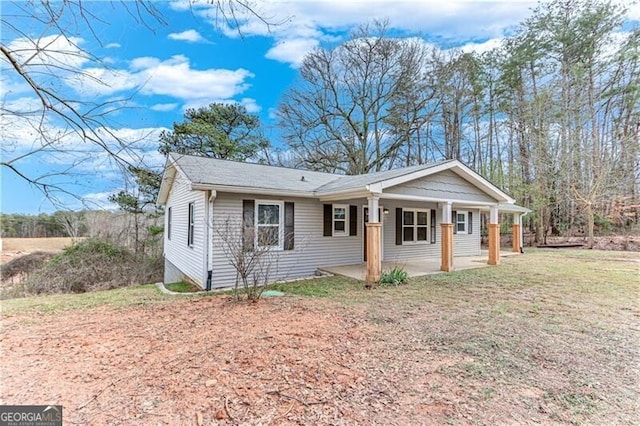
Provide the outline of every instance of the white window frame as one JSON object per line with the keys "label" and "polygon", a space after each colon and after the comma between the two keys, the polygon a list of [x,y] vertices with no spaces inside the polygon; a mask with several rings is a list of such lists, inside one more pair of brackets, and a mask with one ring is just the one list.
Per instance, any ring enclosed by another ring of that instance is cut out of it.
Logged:
{"label": "white window frame", "polygon": [[[457,211],[456,214],[455,222],[456,232],[458,234],[468,234],[468,211]],[[464,230],[462,231],[459,230],[458,226],[460,223],[464,224]],[[464,215],[464,221],[459,221],[458,218],[459,215]]]}
{"label": "white window frame", "polygon": [[168,207],[167,212],[167,239],[170,240],[171,240],[172,222],[172,207]]}
{"label": "white window frame", "polygon": [[[332,236],[349,236],[349,228],[350,224],[349,219],[350,206],[343,204],[332,204]],[[344,231],[336,231],[335,226],[336,221],[343,221],[343,219],[335,219],[335,209],[340,208],[345,210],[345,214],[344,223],[345,224]]]}
{"label": "white window frame", "polygon": [[[430,244],[431,215],[429,209],[403,208],[402,211],[402,239],[403,243],[414,244]],[[414,223],[411,225],[405,225],[404,220],[404,212],[413,212],[414,216]],[[408,241],[404,239],[404,229],[412,226],[414,239]],[[418,225],[418,212],[426,213],[427,217],[427,221],[425,225]],[[426,240],[418,240],[418,228],[426,228]]]}
{"label": "white window frame", "polygon": [[188,202],[188,230],[187,241],[188,247],[193,248],[194,244],[195,236],[195,202]]}
{"label": "white window frame", "polygon": [[[255,200],[254,225],[255,232],[254,239],[255,247],[259,248],[275,250],[284,250],[284,201],[274,200]],[[279,206],[278,231],[278,246],[260,246],[258,242],[259,227],[272,227],[277,225],[259,224],[259,205],[275,205]]]}

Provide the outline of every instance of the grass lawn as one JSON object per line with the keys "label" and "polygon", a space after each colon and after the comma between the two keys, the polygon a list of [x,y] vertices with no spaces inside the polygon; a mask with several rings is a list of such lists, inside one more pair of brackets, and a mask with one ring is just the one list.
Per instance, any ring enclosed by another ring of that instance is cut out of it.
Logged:
{"label": "grass lawn", "polygon": [[108,306],[117,308],[158,303],[166,303],[172,300],[161,293],[153,283],[139,286],[119,288],[111,290],[77,294],[69,294],[49,295],[0,300],[0,306],[3,315],[9,315],[32,312],[53,312],[65,310],[87,309],[102,306]]}
{"label": "grass lawn", "polygon": [[[330,298],[363,311],[369,321],[380,326],[380,341],[397,349],[396,358],[387,360],[388,365],[402,364],[398,373],[409,382],[424,373],[421,369],[420,357],[443,357],[452,361],[438,368],[438,373],[454,383],[469,400],[470,411],[481,419],[494,412],[489,422],[537,422],[635,424],[640,423],[640,253],[579,250],[531,250],[523,256],[503,258],[500,266],[413,278],[406,285],[366,291],[358,281],[337,277],[279,286],[279,290],[306,296]],[[509,410],[519,414],[509,421]]]}
{"label": "grass lawn", "polygon": [[[68,321],[78,311],[107,305],[134,317],[138,311],[146,320],[127,322],[145,327],[144,332],[129,330],[144,343],[154,321],[168,328],[157,348],[175,341],[177,350],[184,351],[189,374],[196,375],[184,385],[196,386],[198,374],[215,374],[218,381],[238,360],[216,363],[218,359],[250,353],[239,365],[250,371],[255,360],[255,373],[233,376],[235,380],[248,380],[247,384],[223,385],[198,390],[198,395],[212,394],[203,400],[233,402],[236,395],[266,389],[257,399],[246,403],[245,423],[259,423],[268,410],[259,404],[279,386],[285,396],[300,388],[297,399],[331,401],[316,405],[299,403],[287,397],[278,423],[324,424],[337,422],[323,417],[334,407],[338,416],[359,420],[356,413],[366,413],[374,424],[640,424],[640,257],[638,253],[577,250],[529,250],[525,255],[503,258],[500,266],[413,278],[406,285],[365,289],[362,282],[340,277],[329,277],[272,286],[291,297],[271,299],[241,308],[228,303],[214,308],[204,304],[229,296],[206,296],[187,299],[162,295],[153,285],[79,295],[51,296],[1,301],[3,314],[13,318],[14,330],[51,325],[51,320]],[[335,383],[350,374],[357,379],[338,393]],[[342,373],[325,382],[319,380],[331,368],[344,368]],[[236,327],[250,337],[232,336],[226,344],[223,337]],[[126,362],[137,363],[138,348],[132,344],[132,355]],[[273,365],[256,359],[257,354],[280,361]],[[325,397],[300,396],[323,388]],[[117,343],[123,357],[129,350],[125,341]],[[284,357],[279,351],[291,346],[294,352]],[[213,354],[206,358],[196,357],[189,351]],[[303,326],[295,320],[312,315]],[[277,327],[278,331],[267,333],[264,327]],[[334,356],[346,357],[351,361],[333,360]],[[321,345],[308,350],[305,345]],[[286,314],[288,319],[273,319]],[[162,392],[170,387],[163,383]]]}

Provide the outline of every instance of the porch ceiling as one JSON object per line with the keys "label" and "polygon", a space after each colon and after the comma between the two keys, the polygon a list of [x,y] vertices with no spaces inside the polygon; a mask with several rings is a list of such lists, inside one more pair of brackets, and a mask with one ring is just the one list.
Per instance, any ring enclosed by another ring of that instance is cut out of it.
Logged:
{"label": "porch ceiling", "polygon": [[[423,259],[419,259],[392,261],[382,261],[382,272],[387,271],[395,267],[401,267],[408,273],[409,277],[415,277],[433,274],[444,273],[440,268],[440,258],[427,258]],[[354,278],[363,281],[365,280],[366,272],[366,263],[338,266],[327,266],[319,267],[318,270],[327,273]],[[487,262],[488,258],[488,252],[483,250],[481,256],[455,257],[454,260],[455,271],[470,269],[480,268],[489,266]],[[502,252],[501,257],[517,255],[520,253]]]}

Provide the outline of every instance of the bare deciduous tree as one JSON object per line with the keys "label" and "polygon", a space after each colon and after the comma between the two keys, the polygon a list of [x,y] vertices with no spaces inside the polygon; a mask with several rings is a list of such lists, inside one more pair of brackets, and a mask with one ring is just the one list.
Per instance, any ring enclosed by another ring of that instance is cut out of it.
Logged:
{"label": "bare deciduous tree", "polygon": [[402,96],[409,92],[422,94],[422,63],[427,52],[424,44],[415,39],[399,39],[386,37],[386,23],[377,22],[372,26],[366,25],[354,32],[349,41],[333,49],[317,49],[305,57],[300,70],[301,82],[286,93],[278,112],[285,139],[291,148],[298,153],[304,165],[317,170],[341,172],[347,174],[356,174],[382,170],[390,167],[395,156],[401,147],[411,140],[424,122],[421,110],[428,101],[428,96],[421,96],[408,101]]}

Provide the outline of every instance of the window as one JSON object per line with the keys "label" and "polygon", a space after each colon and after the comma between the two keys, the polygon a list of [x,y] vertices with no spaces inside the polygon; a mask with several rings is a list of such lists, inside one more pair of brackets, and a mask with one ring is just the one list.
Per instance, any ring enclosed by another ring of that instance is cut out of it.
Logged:
{"label": "window", "polygon": [[429,210],[411,210],[403,209],[403,224],[402,228],[404,242],[428,242],[429,217]]}
{"label": "window", "polygon": [[193,202],[188,204],[188,229],[187,242],[189,247],[192,247],[194,243],[195,217],[195,207]]}
{"label": "window", "polygon": [[256,201],[256,247],[270,247],[278,249],[283,249],[283,230],[284,208],[282,202],[264,201]]}
{"label": "window", "polygon": [[346,225],[348,222],[348,213],[349,209],[347,205],[339,205],[335,204],[333,207],[333,235],[348,235]]}
{"label": "window", "polygon": [[167,239],[170,240],[171,238],[171,234],[172,214],[172,209],[170,206],[167,211]]}
{"label": "window", "polygon": [[462,212],[458,211],[456,214],[455,223],[457,233],[459,233],[463,234],[467,233],[467,212]]}

